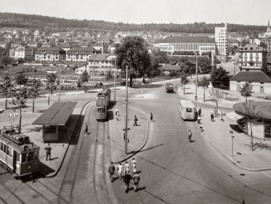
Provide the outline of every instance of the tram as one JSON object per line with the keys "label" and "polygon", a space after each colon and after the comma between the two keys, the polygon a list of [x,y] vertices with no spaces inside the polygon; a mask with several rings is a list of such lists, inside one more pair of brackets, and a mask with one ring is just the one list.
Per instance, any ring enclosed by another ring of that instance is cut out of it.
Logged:
{"label": "tram", "polygon": [[39,156],[39,152],[40,148],[38,146],[31,142],[28,136],[26,136],[15,134],[11,134],[6,132],[0,134],[0,162],[2,166],[11,172],[15,173],[18,177],[20,177],[38,172],[39,170],[39,163],[40,165]]}
{"label": "tram", "polygon": [[110,99],[111,91],[110,89],[105,89],[101,91],[100,91],[97,96],[96,105],[96,118],[98,121],[101,120],[106,120],[108,117],[108,107],[110,103]]}

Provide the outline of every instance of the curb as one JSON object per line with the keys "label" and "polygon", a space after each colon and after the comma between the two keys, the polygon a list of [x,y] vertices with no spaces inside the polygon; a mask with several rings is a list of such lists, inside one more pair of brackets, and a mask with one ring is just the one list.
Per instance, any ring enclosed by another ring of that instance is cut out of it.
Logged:
{"label": "curb", "polygon": [[[145,132],[145,139],[143,145],[138,148],[137,150],[133,151],[130,152],[130,154],[129,152],[127,156],[119,160],[114,162],[114,164],[116,164],[122,162],[123,162],[129,159],[141,151],[145,146],[148,140],[149,132],[149,125],[150,121],[151,120],[147,119],[147,124]],[[135,110],[140,112],[146,116],[146,118],[148,118],[146,113],[142,111],[141,111],[136,108],[130,106],[130,108],[134,109]]]}
{"label": "curb", "polygon": [[[65,151],[64,155],[60,164],[57,170],[51,175],[50,174],[45,176],[45,178],[52,178],[56,176],[59,172],[63,164],[68,151],[70,146],[70,143],[68,143],[68,145]],[[86,102],[83,106],[81,110],[80,115],[81,116],[84,109],[85,109],[86,105],[87,105],[92,101],[87,101],[89,102]],[[78,119],[76,123],[75,129],[73,131],[72,136],[75,132],[75,130],[80,118],[79,116]]]}

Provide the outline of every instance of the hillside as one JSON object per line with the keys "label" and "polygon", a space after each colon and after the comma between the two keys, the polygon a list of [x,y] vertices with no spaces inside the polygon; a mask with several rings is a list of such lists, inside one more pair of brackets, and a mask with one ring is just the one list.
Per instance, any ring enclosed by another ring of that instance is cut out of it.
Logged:
{"label": "hillside", "polygon": [[[104,21],[92,20],[84,20],[68,19],[52,17],[37,15],[33,15],[10,13],[0,13],[0,26],[3,27],[31,28],[49,29],[52,30],[65,31],[71,29],[93,29],[100,30],[123,31],[153,31],[174,32],[197,33],[213,33],[215,27],[223,24],[207,24],[203,22],[200,23],[186,24],[131,24],[108,22]],[[254,35],[266,30],[266,26],[245,25],[233,24],[228,23],[228,32],[236,32],[244,34]]]}

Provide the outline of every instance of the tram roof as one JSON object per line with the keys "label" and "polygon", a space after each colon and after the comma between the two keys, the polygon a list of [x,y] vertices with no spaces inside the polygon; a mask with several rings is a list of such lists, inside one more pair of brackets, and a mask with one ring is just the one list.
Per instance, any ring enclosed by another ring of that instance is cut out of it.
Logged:
{"label": "tram roof", "polygon": [[38,118],[31,124],[35,125],[65,125],[67,122],[75,107],[77,103],[75,102],[56,102],[51,106]]}

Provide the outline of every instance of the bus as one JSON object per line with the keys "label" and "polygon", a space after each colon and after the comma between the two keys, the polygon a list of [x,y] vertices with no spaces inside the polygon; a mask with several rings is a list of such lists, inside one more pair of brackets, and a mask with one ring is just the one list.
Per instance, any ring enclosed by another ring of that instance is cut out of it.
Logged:
{"label": "bus", "polygon": [[196,120],[197,117],[196,108],[193,102],[189,100],[180,100],[180,110],[181,118],[184,120]]}

